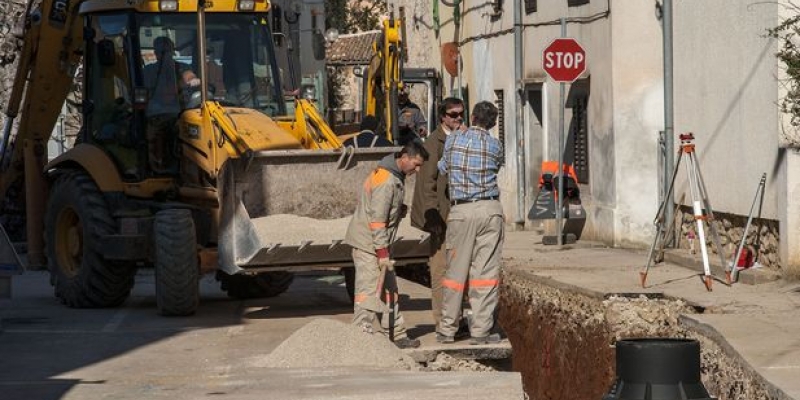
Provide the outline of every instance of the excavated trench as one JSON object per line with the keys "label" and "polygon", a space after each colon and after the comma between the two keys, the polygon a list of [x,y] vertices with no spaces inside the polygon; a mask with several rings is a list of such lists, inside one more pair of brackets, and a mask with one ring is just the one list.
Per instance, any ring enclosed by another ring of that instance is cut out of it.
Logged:
{"label": "excavated trench", "polygon": [[607,295],[591,292],[512,268],[504,272],[499,314],[500,323],[508,336],[513,348],[511,370],[521,373],[525,391],[531,400],[600,400],[607,393],[615,378],[615,342],[622,339],[648,337],[693,338],[700,343],[702,380],[710,395],[720,400],[738,400],[785,399],[784,395],[778,393],[743,360],[715,332],[692,319],[691,315],[710,311],[688,304],[682,300],[650,294],[621,294]]}

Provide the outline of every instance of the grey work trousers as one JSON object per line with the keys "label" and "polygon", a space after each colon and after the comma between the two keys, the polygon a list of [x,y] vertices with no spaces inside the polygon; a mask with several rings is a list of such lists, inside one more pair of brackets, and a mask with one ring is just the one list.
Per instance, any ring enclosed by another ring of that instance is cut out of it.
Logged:
{"label": "grey work trousers", "polygon": [[[394,271],[383,271],[379,267],[376,255],[354,248],[352,254],[355,270],[354,313],[353,324],[360,326],[365,324],[371,326],[375,320],[376,316],[380,318],[381,327],[387,335],[389,331],[389,314],[388,297],[383,297],[385,279],[396,286],[396,277]],[[399,310],[397,293],[395,294],[394,315],[394,339],[400,339],[408,336],[403,317]]]}
{"label": "grey work trousers", "polygon": [[470,333],[472,337],[483,337],[489,335],[494,325],[499,296],[499,283],[504,232],[504,217],[501,203],[496,200],[486,200],[454,205],[449,214],[446,243],[448,268],[443,283],[443,299],[442,318],[437,331],[445,336],[455,336],[458,327],[465,287],[469,284],[469,302],[472,312],[470,323]]}

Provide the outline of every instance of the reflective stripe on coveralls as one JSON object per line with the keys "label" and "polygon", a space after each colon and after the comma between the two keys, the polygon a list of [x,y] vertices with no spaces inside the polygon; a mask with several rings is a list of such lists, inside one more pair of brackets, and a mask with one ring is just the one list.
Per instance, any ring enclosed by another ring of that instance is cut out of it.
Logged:
{"label": "reflective stripe on coveralls", "polygon": [[[388,333],[389,325],[389,309],[387,305],[388,299],[381,300],[384,282],[384,278],[394,280],[396,279],[394,271],[389,271],[385,273],[379,268],[377,256],[357,249],[353,249],[352,253],[356,274],[356,287],[358,291],[354,297],[354,317],[353,321],[358,327],[365,323],[372,324],[376,314],[380,314],[382,330]],[[407,337],[404,319],[399,310],[397,299],[395,296],[394,319],[394,330],[395,340]]]}
{"label": "reflective stripe on coveralls", "polygon": [[452,208],[449,214],[446,246],[448,251],[448,268],[443,285],[443,301],[442,320],[437,331],[446,336],[454,336],[458,329],[462,300],[466,284],[469,278],[469,301],[472,312],[472,320],[470,324],[470,333],[472,337],[483,337],[489,335],[494,325],[495,315],[499,298],[499,280],[501,269],[501,253],[504,231],[502,205],[496,200],[460,204]]}

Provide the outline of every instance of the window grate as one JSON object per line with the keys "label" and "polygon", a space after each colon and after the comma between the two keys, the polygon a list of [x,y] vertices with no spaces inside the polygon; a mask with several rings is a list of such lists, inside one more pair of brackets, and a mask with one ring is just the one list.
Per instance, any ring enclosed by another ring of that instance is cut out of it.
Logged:
{"label": "window grate", "polygon": [[505,132],[505,123],[504,100],[504,90],[495,90],[495,94],[496,98],[495,104],[498,109],[498,123],[497,121],[498,129],[498,137],[500,141],[504,148],[506,147]]}
{"label": "window grate", "polygon": [[579,183],[585,184],[589,184],[589,151],[588,128],[588,114],[587,109],[588,97],[584,95],[575,99],[572,110],[572,130],[571,134],[573,140],[574,160],[573,166],[575,170]]}
{"label": "window grate", "polygon": [[536,12],[537,12],[537,0],[525,0],[525,12],[526,14],[530,14]]}

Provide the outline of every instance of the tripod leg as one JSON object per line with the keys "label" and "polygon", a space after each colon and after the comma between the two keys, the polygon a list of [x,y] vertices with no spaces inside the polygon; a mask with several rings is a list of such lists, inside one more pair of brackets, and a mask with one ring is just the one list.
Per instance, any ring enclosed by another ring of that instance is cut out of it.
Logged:
{"label": "tripod leg", "polygon": [[727,264],[725,253],[722,247],[720,238],[717,227],[717,222],[714,216],[713,209],[709,199],[703,177],[701,172],[698,167],[697,172],[702,198],[705,205],[709,227],[712,233],[712,237],[719,256],[722,267],[725,268]]}
{"label": "tripod leg", "polygon": [[674,223],[674,221],[664,221],[667,207],[673,207],[673,204],[667,204],[672,196],[677,173],[679,168],[683,152],[679,152],[672,174],[670,184],[667,192],[659,207],[654,223],[656,226],[656,234],[649,250],[647,262],[643,271],[640,272],[640,280],[642,288],[646,287],[646,278],[653,261],[656,247],[658,246],[659,251],[663,252],[664,243],[666,236],[666,232],[671,232],[671,229],[664,230],[664,223]]}
{"label": "tripod leg", "polygon": [[657,244],[662,237],[663,231],[657,226],[657,231],[649,250],[647,262],[644,268],[640,273],[640,282],[642,287],[645,288],[646,286],[646,280],[649,269],[652,263],[655,249]]}
{"label": "tripod leg", "polygon": [[691,153],[689,158],[688,178],[692,200],[693,213],[697,228],[698,237],[700,242],[701,251],[704,268],[704,276],[703,280],[707,290],[711,291],[711,276],[708,253],[706,242],[705,231],[703,222],[704,218],[702,202],[700,199],[700,187],[696,161],[693,153]]}
{"label": "tripod leg", "polygon": [[[754,253],[753,267],[760,263],[759,262],[761,242],[762,235],[757,231],[756,237],[756,241],[754,245]],[[760,188],[760,197],[758,210],[756,219],[761,221],[762,209],[763,205],[765,188],[765,183]],[[763,227],[763,222],[759,228]],[[764,174],[764,178],[767,176]]]}
{"label": "tripod leg", "polygon": [[765,185],[766,173],[764,173],[760,180],[748,215],[748,219],[741,238],[735,257],[731,263],[731,267],[727,274],[729,284],[736,282],[738,279],[738,272],[737,263],[741,256],[747,236],[750,227],[753,219],[753,212],[760,193],[762,193],[762,189]]}

